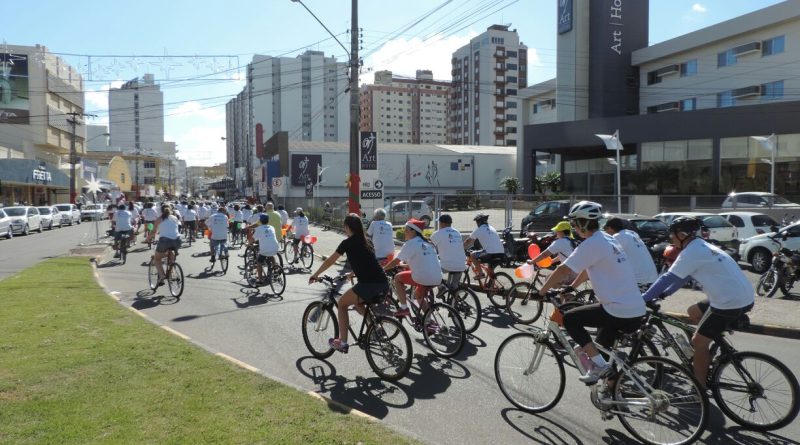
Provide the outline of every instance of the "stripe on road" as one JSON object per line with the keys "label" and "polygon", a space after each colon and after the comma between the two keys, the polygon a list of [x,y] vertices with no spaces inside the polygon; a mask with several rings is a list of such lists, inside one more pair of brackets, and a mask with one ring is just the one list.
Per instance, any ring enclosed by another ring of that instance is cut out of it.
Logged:
{"label": "stripe on road", "polygon": [[160,327],[168,332],[181,338],[185,340],[190,340],[190,337],[171,328],[165,325],[160,325]]}
{"label": "stripe on road", "polygon": [[216,355],[242,368],[255,373],[262,373],[259,369],[241,361],[221,352],[217,352]]}

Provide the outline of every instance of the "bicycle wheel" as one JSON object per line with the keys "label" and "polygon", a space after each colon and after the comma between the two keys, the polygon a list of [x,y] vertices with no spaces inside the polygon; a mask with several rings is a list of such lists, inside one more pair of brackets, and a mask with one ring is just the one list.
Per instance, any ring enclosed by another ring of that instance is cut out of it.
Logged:
{"label": "bicycle wheel", "polygon": [[794,420],[800,408],[797,399],[799,390],[797,378],[783,363],[768,355],[757,352],[738,352],[732,355],[731,360],[723,362],[715,369],[711,379],[712,394],[720,409],[733,421],[748,428],[759,431],[768,431],[782,428]]}
{"label": "bicycle wheel", "polygon": [[430,349],[438,356],[444,358],[450,358],[456,355],[462,350],[466,340],[466,334],[463,321],[456,310],[452,307],[443,303],[435,303],[426,311],[423,317],[423,335],[426,342]]}
{"label": "bicycle wheel", "polygon": [[[548,341],[537,340],[536,336],[527,332],[512,335],[502,342],[496,353],[494,365],[495,377],[501,391],[508,401],[521,410],[531,413],[537,413],[546,411],[554,407],[562,397],[565,386],[565,373],[563,361]],[[554,366],[558,372],[553,372]]]}
{"label": "bicycle wheel", "polygon": [[780,280],[779,273],[775,268],[770,268],[760,277],[756,287],[756,292],[758,296],[768,298],[773,297],[779,288]]}
{"label": "bicycle wheel", "polygon": [[270,285],[273,295],[280,296],[284,291],[286,287],[286,279],[285,272],[281,266],[277,264],[274,264],[269,267],[268,274],[270,282]]}
{"label": "bicycle wheel", "polygon": [[445,288],[438,293],[437,297],[454,308],[460,316],[464,324],[465,333],[472,333],[476,331],[480,325],[481,321],[481,308],[480,301],[475,292],[470,289],[464,288],[459,288],[451,290]]}
{"label": "bicycle wheel", "polygon": [[597,300],[593,289],[585,289],[576,293],[574,301],[578,302],[582,304],[593,304],[597,302]]}
{"label": "bicycle wheel", "polygon": [[179,298],[182,294],[184,287],[184,277],[183,272],[181,267],[178,263],[174,263],[170,269],[168,279],[167,278],[170,294],[174,297]]}
{"label": "bicycle wheel", "polygon": [[386,317],[377,317],[366,332],[366,355],[369,365],[380,378],[387,381],[396,381],[404,377],[408,372],[411,366],[412,356],[412,347],[409,335],[397,320]]}
{"label": "bicycle wheel", "polygon": [[158,271],[156,266],[155,259],[151,256],[151,260],[148,266],[148,284],[150,289],[154,291],[156,290],[158,283]]}
{"label": "bicycle wheel", "polygon": [[543,307],[543,300],[539,297],[538,292],[535,287],[528,282],[518,282],[511,287],[506,295],[506,305],[509,314],[515,322],[523,324],[530,324],[536,321],[540,317]]}
{"label": "bicycle wheel", "polygon": [[309,244],[304,244],[300,251],[300,260],[304,268],[310,270],[313,264],[314,259],[313,246]]}
{"label": "bicycle wheel", "polygon": [[286,256],[288,261],[290,265],[291,264],[297,261],[299,256],[299,251],[300,247],[298,245],[298,251],[295,251],[294,246],[292,242],[288,243],[288,244]]}
{"label": "bicycle wheel", "polygon": [[[627,431],[639,440],[648,444],[671,444],[676,445],[693,443],[702,435],[706,428],[709,418],[709,402],[706,394],[692,374],[681,365],[661,357],[642,357],[631,362],[628,369],[623,370],[616,379],[612,392],[616,408],[614,412]],[[658,378],[654,377],[654,373],[660,373]]]}
{"label": "bicycle wheel", "polygon": [[514,280],[507,274],[503,272],[496,272],[494,278],[488,278],[485,287],[487,295],[494,306],[498,308],[505,308],[505,296],[514,284]]}
{"label": "bicycle wheel", "polygon": [[127,254],[128,248],[128,244],[127,239],[123,239],[120,243],[120,255],[121,263],[124,264],[126,263]]}
{"label": "bicycle wheel", "polygon": [[338,338],[339,334],[338,322],[335,314],[331,306],[321,301],[317,301],[309,304],[304,311],[302,318],[302,333],[304,342],[307,348],[312,355],[317,358],[322,359],[328,358],[334,353],[334,349],[329,346],[328,339],[333,338]]}
{"label": "bicycle wheel", "polygon": [[249,260],[244,264],[244,269],[242,273],[244,278],[248,285],[253,288],[257,288],[259,283],[258,280],[258,272],[257,268],[258,266],[255,260]]}
{"label": "bicycle wheel", "polygon": [[219,257],[220,265],[222,269],[223,274],[226,274],[228,269],[229,264],[229,260],[227,256],[228,255],[224,255]]}

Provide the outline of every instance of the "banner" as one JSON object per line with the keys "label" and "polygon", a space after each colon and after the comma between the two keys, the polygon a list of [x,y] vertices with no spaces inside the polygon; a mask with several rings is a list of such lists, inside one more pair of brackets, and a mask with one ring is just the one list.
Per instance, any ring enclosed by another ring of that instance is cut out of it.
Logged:
{"label": "banner", "polygon": [[377,137],[376,132],[360,132],[360,170],[359,174],[360,178],[359,196],[362,212],[366,217],[371,218],[375,209],[382,206],[383,202],[383,183],[379,178]]}
{"label": "banner", "polygon": [[573,0],[558,0],[558,34],[563,34],[568,32],[572,30],[573,26]]}
{"label": "banner", "polygon": [[291,174],[291,186],[305,187],[308,181],[315,185],[317,181],[317,169],[321,164],[321,155],[307,155],[293,154],[291,157],[291,164],[290,168]]}
{"label": "banner", "polygon": [[360,171],[362,172],[366,170],[378,170],[377,149],[377,139],[376,132],[360,132]]}
{"label": "banner", "polygon": [[29,124],[30,107],[29,100],[30,99],[28,68],[28,56],[23,54],[0,53],[0,123],[23,124]]}

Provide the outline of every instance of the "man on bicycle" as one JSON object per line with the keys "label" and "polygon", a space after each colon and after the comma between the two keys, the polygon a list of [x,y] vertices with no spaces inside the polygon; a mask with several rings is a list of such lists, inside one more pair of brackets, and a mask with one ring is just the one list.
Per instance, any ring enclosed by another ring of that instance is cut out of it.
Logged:
{"label": "man on bicycle", "polygon": [[267,223],[275,229],[277,239],[280,244],[283,238],[281,228],[281,216],[274,208],[274,204],[270,202],[266,204],[264,213],[268,216],[269,222]]}
{"label": "man on bicycle", "polygon": [[669,225],[672,245],[681,250],[668,272],[661,276],[643,296],[644,301],[650,301],[663,294],[668,295],[678,290],[690,278],[695,279],[701,286],[708,298],[688,308],[688,315],[697,328],[692,340],[692,345],[695,351],[693,361],[694,373],[701,385],[705,388],[710,361],[709,347],[712,341],[719,336],[741,317],[754,307],[754,288],[735,261],[722,250],[697,236],[702,224],[698,219],[690,217],[678,217]]}
{"label": "man on bicycle", "polygon": [[186,227],[187,239],[194,239],[197,229],[197,223],[198,215],[195,206],[192,201],[183,212],[183,220]]}
{"label": "man on bicycle", "polygon": [[114,237],[115,242],[114,246],[115,252],[114,258],[120,258],[120,242],[124,234],[131,235],[133,230],[132,223],[132,214],[126,208],[125,204],[121,204],[116,208],[118,209],[114,214],[112,220],[115,222]]}
{"label": "man on bicycle", "polygon": [[156,221],[154,230],[148,239],[151,243],[156,231],[159,235],[159,237],[154,256],[154,259],[158,273],[158,286],[162,285],[166,274],[162,264],[163,256],[169,256],[172,249],[176,253],[181,243],[179,233],[181,224],[177,217],[173,215],[169,206],[165,205],[161,207],[161,215]]}
{"label": "man on bicycle", "polygon": [[[275,259],[280,249],[274,228],[269,223],[269,217],[265,214],[260,214],[260,225],[256,227],[253,233],[253,237],[258,243],[259,254],[257,260],[258,279],[260,283],[264,280],[263,266],[266,262],[271,270],[276,267],[282,267],[282,263],[276,264]],[[278,257],[280,263],[280,256]]]}
{"label": "man on bicycle", "polygon": [[404,226],[405,243],[395,258],[382,268],[387,271],[396,267],[401,260],[407,263],[410,270],[405,270],[396,274],[394,280],[395,287],[399,303],[399,309],[394,315],[395,317],[410,316],[410,311],[408,307],[405,286],[415,286],[415,297],[421,309],[425,310],[425,287],[432,287],[441,284],[441,266],[434,247],[423,235],[425,221],[410,219]]}
{"label": "man on bicycle", "polygon": [[446,272],[448,276],[447,281],[448,288],[453,289],[457,287],[461,280],[461,277],[466,267],[466,257],[460,232],[452,228],[452,217],[447,214],[442,214],[439,219],[439,223],[440,229],[433,233],[430,238],[437,250],[443,272]]}
{"label": "man on bicycle", "polygon": [[485,263],[495,259],[499,259],[505,257],[505,252],[500,237],[495,228],[488,224],[489,215],[483,213],[479,213],[474,217],[477,227],[462,244],[465,250],[473,246],[477,239],[480,243],[481,249],[473,251],[471,254],[476,261],[475,270],[475,275],[476,279],[480,279],[485,278],[480,269],[478,262]]}
{"label": "man on bicycle", "polygon": [[599,230],[599,219],[602,213],[602,206],[594,202],[582,201],[573,205],[568,215],[571,225],[584,240],[564,262],[549,277],[538,292],[544,297],[547,291],[561,283],[571,272],[579,274],[571,286],[576,287],[590,278],[599,303],[581,306],[566,312],[563,318],[564,326],[571,337],[593,362],[594,367],[578,379],[587,384],[593,384],[608,374],[612,369],[594,345],[585,327],[598,327],[597,344],[610,349],[620,333],[630,333],[638,329],[646,312],[645,306],[640,294],[629,260],[620,244],[611,236]]}
{"label": "man on bicycle", "polygon": [[210,245],[211,257],[210,262],[213,263],[216,261],[216,255],[217,247],[219,246],[223,255],[227,255],[226,250],[226,244],[228,237],[228,223],[227,210],[225,206],[220,206],[217,212],[210,216],[207,221],[207,225],[211,233],[210,236]]}
{"label": "man on bicycle", "polygon": [[366,234],[373,244],[376,258],[378,259],[379,263],[385,261],[388,256],[394,253],[394,232],[391,223],[385,220],[386,214],[384,208],[379,208],[374,211],[374,216],[368,227]]}
{"label": "man on bicycle", "polygon": [[[299,254],[300,243],[304,242],[303,238],[310,234],[309,229],[309,222],[304,213],[302,208],[298,207],[295,211],[295,216],[292,222],[292,227],[294,235],[294,238],[292,247],[294,251],[295,258],[291,263],[296,263],[300,261]],[[272,218],[270,218],[270,223],[272,223]]]}
{"label": "man on bicycle", "polygon": [[649,250],[637,233],[632,230],[624,228],[625,221],[617,217],[613,217],[608,220],[604,227],[605,232],[613,236],[614,239],[618,241],[623,248],[630,262],[634,269],[634,274],[641,291],[645,292],[658,277],[658,273],[656,269],[655,264]]}

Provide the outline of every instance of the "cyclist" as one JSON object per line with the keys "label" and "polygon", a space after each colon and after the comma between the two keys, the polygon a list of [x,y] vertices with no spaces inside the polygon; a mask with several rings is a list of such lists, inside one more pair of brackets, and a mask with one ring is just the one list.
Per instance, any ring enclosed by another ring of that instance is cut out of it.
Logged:
{"label": "cyclist", "polygon": [[277,212],[278,212],[281,218],[281,225],[282,227],[287,225],[288,223],[289,216],[283,205],[279,205],[277,208]]}
{"label": "cyclist", "polygon": [[[163,257],[168,254],[174,262],[174,255],[176,255],[181,243],[179,233],[181,224],[177,217],[173,215],[169,207],[165,205],[161,207],[161,216],[156,220],[154,230],[150,235],[151,243],[155,233],[159,233],[159,237],[154,256],[154,258],[159,277],[158,282],[158,286],[162,285],[166,274],[162,264]],[[169,251],[174,250],[174,254]]]}
{"label": "cyclist", "polygon": [[260,224],[261,215],[264,214],[264,208],[262,205],[257,205],[253,214],[247,221],[248,224],[251,225],[258,223]]}
{"label": "cyclist", "polygon": [[228,206],[230,222],[230,233],[235,235],[239,233],[240,229],[239,228],[243,221],[243,215],[241,211],[240,206],[237,204],[232,206],[232,213],[230,210],[230,205]]}
{"label": "cyclist", "polygon": [[735,261],[717,246],[708,243],[698,236],[698,232],[701,228],[701,223],[698,219],[690,217],[678,217],[669,226],[672,244],[681,251],[667,273],[658,278],[643,296],[645,301],[649,301],[664,293],[668,295],[680,289],[690,277],[698,282],[708,298],[688,308],[688,315],[697,328],[692,339],[692,345],[695,351],[693,361],[694,373],[701,385],[705,388],[711,358],[709,351],[710,343],[718,337],[742,316],[754,307],[754,288]]}
{"label": "cyclist", "polygon": [[452,289],[456,288],[466,267],[466,257],[462,242],[462,238],[460,232],[452,228],[452,217],[447,214],[442,214],[439,218],[440,229],[435,232],[431,235],[431,241],[437,249],[441,265],[443,271],[447,273],[447,284],[448,288]]}
{"label": "cyclist", "polygon": [[[274,228],[269,223],[269,218],[266,214],[262,214],[259,221],[260,225],[254,229],[253,237],[258,243],[259,254],[257,260],[258,279],[260,283],[264,279],[263,264],[266,263],[271,267],[276,267],[275,260],[275,256],[278,256],[279,262],[281,261],[278,255],[279,245]],[[279,266],[282,267],[282,261]]]}
{"label": "cyclist", "polygon": [[114,245],[115,253],[114,258],[120,258],[120,241],[125,233],[131,235],[132,229],[132,215],[126,208],[125,204],[120,204],[117,209],[118,209],[113,215],[112,220],[114,223]]}
{"label": "cyclist", "polygon": [[[299,261],[298,254],[299,244],[303,238],[309,234],[309,223],[307,218],[304,213],[302,208],[298,207],[295,211],[295,216],[292,222],[292,227],[294,235],[293,246],[295,257],[291,264],[295,263]],[[271,218],[270,222],[272,222]],[[362,231],[363,233],[363,226]]]}
{"label": "cyclist", "polygon": [[269,218],[269,225],[271,225],[275,231],[277,239],[279,243],[282,241],[283,237],[281,229],[281,215],[274,210],[274,204],[270,202],[265,205],[265,213]]}
{"label": "cyclist", "polygon": [[322,263],[318,269],[309,279],[309,283],[317,281],[319,276],[337,261],[341,255],[346,255],[352,270],[350,277],[355,276],[358,282],[350,289],[345,292],[338,302],[339,338],[329,338],[329,345],[340,352],[347,353],[349,348],[347,341],[348,337],[349,317],[348,308],[354,304],[360,314],[365,315],[365,305],[377,302],[389,292],[389,287],[385,273],[377,261],[372,244],[365,236],[361,218],[355,214],[350,214],[344,218],[343,227],[346,239],[342,241],[333,253]]}
{"label": "cyclist", "polygon": [[216,251],[218,246],[221,247],[223,254],[227,256],[227,251],[226,244],[228,237],[228,229],[229,227],[227,214],[227,210],[225,206],[220,206],[216,212],[208,218],[207,225],[210,231],[210,245],[211,257],[210,262],[213,263],[216,261]]}
{"label": "cyclist", "polygon": [[246,223],[248,223],[250,219],[253,215],[253,212],[251,207],[250,204],[246,204],[242,210],[243,220]]}
{"label": "cyclist", "polygon": [[506,254],[501,240],[495,228],[488,224],[489,215],[483,213],[479,213],[474,217],[477,227],[463,243],[463,248],[468,249],[474,245],[476,238],[480,243],[481,249],[473,251],[471,254],[476,261],[475,268],[475,278],[480,279],[485,278],[479,266],[478,262],[487,262],[493,259],[503,258]]}
{"label": "cyclist", "polygon": [[565,312],[563,320],[564,326],[571,337],[593,362],[594,367],[578,379],[587,384],[593,384],[608,374],[613,368],[598,351],[585,328],[589,326],[598,328],[596,343],[610,349],[620,332],[627,333],[634,332],[641,324],[646,309],[640,293],[629,261],[621,245],[611,236],[599,230],[599,219],[602,213],[602,205],[589,201],[581,201],[572,206],[568,215],[571,225],[583,241],[574,251],[549,277],[539,290],[540,295],[544,297],[548,290],[562,282],[570,273],[577,273],[578,277],[571,284],[575,288],[589,278],[592,283],[598,303],[579,307]]}
{"label": "cyclist", "polygon": [[394,233],[391,224],[385,220],[386,214],[385,209],[379,208],[374,211],[374,216],[366,232],[368,238],[371,239],[375,249],[375,254],[379,262],[385,261],[388,256],[394,252]]}
{"label": "cyclist", "polygon": [[194,239],[195,237],[197,226],[197,221],[198,215],[194,204],[190,203],[184,211],[183,216],[183,220],[186,227],[187,235]]}
{"label": "cyclist", "polygon": [[608,220],[604,227],[605,232],[614,237],[620,244],[623,248],[633,268],[635,277],[641,292],[645,292],[658,277],[658,273],[651,255],[648,248],[635,231],[624,228],[625,222],[622,218],[613,217]]}
{"label": "cyclist", "polygon": [[156,219],[158,218],[158,213],[154,206],[154,202],[147,202],[144,206],[142,213],[142,219],[144,220],[145,228],[145,238],[149,237],[150,230],[149,229],[149,224],[154,224]]}
{"label": "cyclist", "polygon": [[410,316],[410,312],[407,304],[405,285],[415,286],[415,297],[422,310],[426,310],[425,293],[425,287],[438,286],[442,282],[441,265],[434,246],[424,237],[423,232],[426,222],[412,218],[404,226],[405,243],[395,258],[384,266],[384,270],[390,270],[394,268],[402,261],[407,263],[410,270],[405,270],[395,275],[394,282],[399,302],[399,309],[394,315],[395,317]]}
{"label": "cyclist", "polygon": [[132,216],[132,220],[131,224],[133,228],[132,232],[132,242],[135,243],[136,239],[136,235],[138,234],[140,222],[140,214],[139,210],[132,200],[128,205],[128,210]]}

